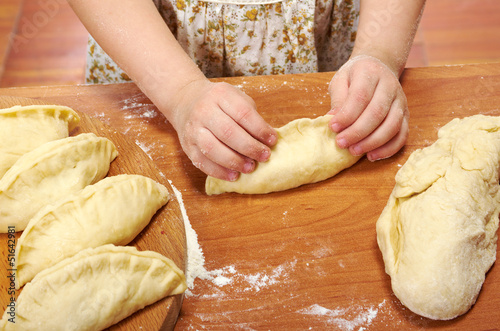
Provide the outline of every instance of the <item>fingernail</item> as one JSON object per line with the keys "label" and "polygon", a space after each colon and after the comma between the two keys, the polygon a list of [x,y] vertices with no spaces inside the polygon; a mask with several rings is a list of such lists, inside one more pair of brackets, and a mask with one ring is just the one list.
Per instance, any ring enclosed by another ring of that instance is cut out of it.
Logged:
{"label": "fingernail", "polygon": [[236,181],[238,179],[239,173],[235,171],[231,171],[228,175],[229,182],[230,181]]}
{"label": "fingernail", "polygon": [[337,140],[337,144],[339,148],[343,149],[347,147],[347,142],[345,138],[341,138]]}
{"label": "fingernail", "polygon": [[336,132],[337,133],[341,131],[341,125],[339,123],[333,122],[335,123],[332,123],[330,127],[331,127],[332,131]]}
{"label": "fingernail", "polygon": [[253,171],[255,167],[255,163],[252,161],[247,161],[246,163],[245,161],[244,168],[244,173],[249,173]]}
{"label": "fingernail", "polygon": [[373,153],[369,153],[368,155],[367,153],[367,158],[370,162],[374,162],[380,160],[381,158],[377,155]]}
{"label": "fingernail", "polygon": [[260,158],[260,160],[258,161],[262,162],[266,162],[270,157],[270,152],[269,150],[265,150],[261,153]]}
{"label": "fingernail", "polygon": [[352,147],[352,154],[356,156],[358,156],[362,154],[362,148],[359,146],[356,146]]}
{"label": "fingernail", "polygon": [[277,136],[273,134],[270,134],[268,139],[267,140],[268,145],[271,146],[275,145],[277,141]]}

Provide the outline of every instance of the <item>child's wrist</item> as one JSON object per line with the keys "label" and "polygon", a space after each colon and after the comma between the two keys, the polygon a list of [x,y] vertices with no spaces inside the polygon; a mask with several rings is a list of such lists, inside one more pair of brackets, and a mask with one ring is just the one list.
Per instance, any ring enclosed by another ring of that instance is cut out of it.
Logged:
{"label": "child's wrist", "polygon": [[353,62],[357,61],[361,59],[367,59],[367,58],[375,60],[388,69],[399,79],[400,76],[403,71],[405,62],[403,64],[399,63],[402,61],[394,60],[394,56],[389,56],[373,52],[356,52],[354,50],[348,62]]}
{"label": "child's wrist", "polygon": [[189,81],[185,81],[184,84],[176,84],[174,88],[172,88],[168,91],[164,90],[158,97],[158,103],[155,103],[160,110],[174,127],[178,132],[178,130],[184,121],[183,117],[184,117],[188,107],[192,104],[192,100],[198,98],[198,92],[202,91],[207,84],[211,84],[209,80],[203,76],[195,78]]}

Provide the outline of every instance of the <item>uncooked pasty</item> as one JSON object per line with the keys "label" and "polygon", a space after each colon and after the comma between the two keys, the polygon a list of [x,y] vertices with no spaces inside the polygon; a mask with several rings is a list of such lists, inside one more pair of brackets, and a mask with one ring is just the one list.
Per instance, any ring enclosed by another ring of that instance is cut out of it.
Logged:
{"label": "uncooked pasty", "polygon": [[386,271],[390,276],[394,293],[404,305],[417,314],[433,319],[445,320],[454,318],[468,311],[475,302],[485,279],[485,274],[495,261],[498,221],[500,206],[499,175],[500,149],[500,117],[477,115],[462,119],[455,119],[440,129],[438,133],[438,140],[431,146],[414,152],[396,175],[396,184],[376,225],[378,244],[383,255]]}
{"label": "uncooked pasty", "polygon": [[109,169],[110,163],[117,155],[116,148],[109,139],[98,137],[92,132],[75,136],[48,142],[25,154],[12,166],[0,180],[0,232],[7,232],[10,225],[16,231],[24,230],[31,217],[44,206],[72,193],[79,191],[88,185],[92,184],[105,177]]}
{"label": "uncooked pasty", "polygon": [[80,119],[78,115],[75,111],[68,107],[52,105],[34,105],[30,106],[17,106],[5,109],[0,109],[0,179],[4,175],[7,170],[16,162],[19,157],[41,145],[46,142],[54,140],[68,137],[70,131],[74,129]]}
{"label": "uncooked pasty", "polygon": [[41,272],[29,283],[24,287],[16,302],[15,324],[9,321],[10,316],[6,310],[0,323],[0,330],[74,330],[102,330],[116,323],[137,311],[167,296],[183,293],[186,288],[185,276],[181,270],[169,259],[158,253],[150,251],[138,251],[135,247],[107,245],[96,248],[89,248]]}
{"label": "uncooked pasty", "polygon": [[278,129],[278,142],[272,149],[271,157],[268,162],[260,163],[251,174],[241,174],[238,180],[231,182],[218,179],[211,177],[207,177],[205,188],[208,195],[230,192],[253,194],[258,194],[289,189],[305,184],[318,182],[333,176],[357,162],[362,157],[351,155],[348,150],[339,148],[335,141],[336,134],[329,129],[328,123],[332,116],[326,115],[313,119],[305,118],[295,120]]}
{"label": "uncooked pasty", "polygon": [[138,175],[119,175],[106,178],[93,185],[88,186],[80,191],[43,208],[32,218],[18,241],[15,260],[17,264],[16,289],[22,286],[42,270],[89,247],[96,247],[106,244],[125,245],[132,241],[137,235],[149,222],[158,209],[167,203],[169,196],[167,188],[161,184],[149,178]]}

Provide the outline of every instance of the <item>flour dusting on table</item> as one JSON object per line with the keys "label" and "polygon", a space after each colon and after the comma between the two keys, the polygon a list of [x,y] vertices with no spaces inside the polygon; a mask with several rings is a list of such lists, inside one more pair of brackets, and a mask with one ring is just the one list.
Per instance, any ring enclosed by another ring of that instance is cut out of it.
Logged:
{"label": "flour dusting on table", "polygon": [[[278,284],[282,284],[283,280],[288,277],[289,273],[294,270],[297,261],[286,262],[272,269],[268,272],[263,272],[246,274],[238,271],[235,266],[231,265],[221,268],[213,270],[207,270],[205,267],[205,258],[198,241],[198,237],[189,220],[180,191],[169,180],[180,206],[185,226],[187,247],[186,277],[188,288],[186,292],[186,297],[193,296],[194,283],[197,278],[210,281],[215,287],[219,288],[233,284],[233,283],[244,284],[243,291],[257,292],[264,288]],[[207,293],[206,296],[213,297],[214,293]],[[218,291],[218,296],[222,296],[225,294]]]}
{"label": "flour dusting on table", "polygon": [[201,248],[199,244],[197,235],[190,222],[183,202],[182,195],[178,189],[174,186],[169,179],[169,182],[173,189],[180,206],[184,221],[186,236],[187,248],[186,279],[188,288],[185,294],[188,296],[192,294],[191,290],[194,288],[194,280],[197,278],[207,274],[207,271],[204,266],[205,259]]}
{"label": "flour dusting on table", "polygon": [[379,311],[387,303],[384,299],[380,304],[367,306],[355,305],[348,308],[343,308],[329,309],[317,304],[314,304],[297,312],[301,314],[315,316],[316,319],[324,320],[326,325],[339,329],[349,331],[359,328],[358,330],[363,330],[370,325],[377,316]]}
{"label": "flour dusting on table", "polygon": [[158,114],[156,110],[154,105],[150,103],[143,103],[144,97],[141,93],[136,95],[131,97],[132,98],[122,100],[123,105],[121,108],[122,110],[126,110],[131,112],[131,114],[125,116],[125,119],[140,118],[155,118]]}
{"label": "flour dusting on table", "polygon": [[151,158],[150,152],[153,147],[154,146],[149,146],[136,139],[135,143]]}
{"label": "flour dusting on table", "polygon": [[[234,264],[211,270],[205,269],[205,257],[198,241],[198,237],[189,220],[181,193],[169,180],[180,206],[185,226],[187,246],[186,277],[188,288],[185,293],[187,299],[194,296],[200,300],[211,300],[215,304],[223,303],[226,296],[236,290],[242,293],[253,293],[258,296],[261,290],[282,291],[292,285],[290,275],[294,273],[298,263],[297,259],[274,266],[270,266],[265,270],[257,272],[251,272],[240,270]],[[291,312],[305,317],[308,321],[313,319],[316,326],[318,322],[326,328],[346,331],[356,331],[367,330],[380,313],[386,309],[386,299],[378,304],[366,304],[354,303],[347,307],[337,307],[330,309],[316,303],[301,309],[291,311]],[[199,321],[189,325],[187,329],[198,329],[213,320],[214,316],[195,311],[194,315]],[[208,281],[211,286],[207,287],[203,286],[203,293],[195,293],[194,288],[196,279]],[[239,324],[240,329],[252,329],[250,323]],[[226,310],[227,319],[231,317],[231,312]],[[344,268],[343,261],[339,259],[339,265]],[[252,307],[249,312],[260,308]],[[293,296],[288,299],[294,303]],[[225,290],[229,285],[230,291]],[[320,251],[321,255],[326,252]]]}
{"label": "flour dusting on table", "polygon": [[[275,285],[282,285],[290,273],[295,267],[297,261],[295,261],[284,263],[272,269],[268,272],[249,273],[249,274],[237,270],[235,266],[226,266],[222,268],[208,271],[208,270],[198,278],[210,281],[218,288],[233,284],[238,284],[238,287],[242,287],[242,292],[258,292],[263,289]],[[205,294],[204,298],[214,297],[214,294]],[[224,296],[224,293],[216,290],[220,297]]]}

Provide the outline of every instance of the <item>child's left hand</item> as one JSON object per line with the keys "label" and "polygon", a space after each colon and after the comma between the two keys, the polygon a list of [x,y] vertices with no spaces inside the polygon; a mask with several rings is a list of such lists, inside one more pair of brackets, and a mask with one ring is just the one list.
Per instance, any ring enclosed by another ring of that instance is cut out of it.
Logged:
{"label": "child's left hand", "polygon": [[407,140],[409,128],[408,124],[409,116],[406,97],[395,73],[386,65],[375,57],[367,56],[359,56],[352,59],[342,66],[332,79],[330,83],[329,90],[331,97],[331,109],[329,113],[334,115],[329,127],[338,134],[336,138],[337,145],[341,148],[349,148],[350,153],[354,155],[361,155],[367,152],[367,158],[372,161],[389,157],[398,152]]}

